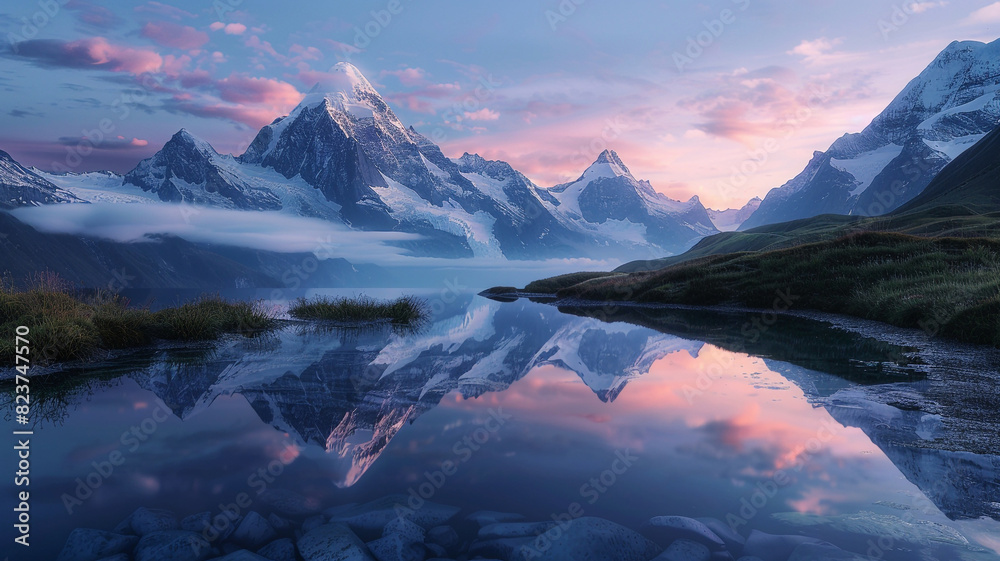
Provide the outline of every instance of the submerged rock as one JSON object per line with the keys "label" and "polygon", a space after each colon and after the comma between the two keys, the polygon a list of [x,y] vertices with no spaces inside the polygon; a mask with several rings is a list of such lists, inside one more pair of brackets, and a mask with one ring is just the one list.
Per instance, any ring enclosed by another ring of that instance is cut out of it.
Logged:
{"label": "submerged rock", "polygon": [[499,523],[486,526],[479,530],[477,539],[484,540],[500,538],[523,537],[535,537],[546,532],[554,526],[555,522],[519,522],[515,523]]}
{"label": "submerged rock", "polygon": [[255,549],[275,539],[277,533],[267,520],[254,511],[249,511],[229,538],[240,545],[253,549]]}
{"label": "submerged rock", "polygon": [[848,552],[830,544],[802,544],[795,549],[787,561],[869,561],[871,560],[867,557]]}
{"label": "submerged rock", "polygon": [[716,535],[723,540],[728,551],[735,557],[741,555],[746,539],[734,530],[726,523],[716,518],[697,518],[696,520],[700,522],[710,529]]}
{"label": "submerged rock", "polygon": [[297,544],[300,555],[307,561],[375,561],[365,544],[348,527],[341,524],[331,523],[312,530],[304,535]]}
{"label": "submerged rock", "polygon": [[430,545],[436,545],[442,547],[448,552],[455,551],[461,544],[461,540],[456,530],[450,526],[444,525],[434,527],[427,531],[425,541]]}
{"label": "submerged rock", "polygon": [[238,550],[231,553],[214,561],[272,561],[267,558],[244,549]]}
{"label": "submerged rock", "polygon": [[140,539],[134,550],[134,561],[202,561],[211,557],[215,553],[207,542],[197,534],[182,530],[174,530],[170,531],[153,532]]}
{"label": "submerged rock", "polygon": [[398,536],[413,543],[422,543],[425,539],[426,533],[425,529],[410,520],[403,518],[397,518],[390,521],[383,529],[382,537],[394,536]]}
{"label": "submerged rock", "polygon": [[648,561],[660,553],[661,548],[635,531],[601,518],[583,517],[566,524],[554,526],[539,537],[503,538],[477,543],[470,553],[495,556],[513,561],[576,561],[587,559],[614,561]]}
{"label": "submerged rock", "polygon": [[495,511],[481,510],[468,515],[465,519],[475,523],[481,528],[489,525],[506,522],[516,522],[524,520],[525,516],[515,513],[508,513]]}
{"label": "submerged rock", "polygon": [[56,561],[95,561],[121,553],[131,551],[138,541],[138,537],[91,529],[79,528],[71,532],[64,546]]}
{"label": "submerged rock", "polygon": [[398,534],[391,534],[368,543],[367,546],[371,552],[378,561],[422,561],[426,555],[426,549],[423,543],[411,541],[405,537]]}
{"label": "submerged rock", "polygon": [[712,555],[709,549],[705,544],[682,538],[674,541],[670,545],[663,553],[653,559],[653,561],[710,561]]}
{"label": "submerged rock", "polygon": [[293,541],[288,538],[283,538],[272,542],[259,549],[257,553],[263,557],[271,561],[296,561],[296,549]]}
{"label": "submerged rock", "polygon": [[318,513],[319,509],[315,500],[311,500],[297,493],[281,489],[269,489],[260,495],[259,500],[270,508],[275,513],[286,518],[299,519]]}
{"label": "submerged rock", "polygon": [[795,549],[802,544],[825,544],[820,540],[804,536],[788,535],[774,535],[752,530],[746,542],[743,553],[747,556],[757,556],[763,561],[786,561]]}
{"label": "submerged rock", "polygon": [[355,506],[331,517],[331,522],[342,522],[363,537],[374,539],[381,536],[383,528],[393,520],[402,517],[426,529],[446,523],[458,513],[459,508],[424,501],[416,508],[411,508],[408,503],[411,498],[404,495],[392,495],[363,504]]}
{"label": "submerged rock", "polygon": [[133,512],[128,518],[119,525],[119,528],[126,526],[136,535],[141,537],[154,532],[176,530],[181,528],[176,516],[173,512],[165,510],[140,507]]}
{"label": "submerged rock", "polygon": [[639,529],[641,534],[663,547],[667,547],[677,539],[686,539],[704,545],[711,550],[725,549],[726,545],[724,541],[703,523],[695,519],[679,516],[658,516],[652,518]]}

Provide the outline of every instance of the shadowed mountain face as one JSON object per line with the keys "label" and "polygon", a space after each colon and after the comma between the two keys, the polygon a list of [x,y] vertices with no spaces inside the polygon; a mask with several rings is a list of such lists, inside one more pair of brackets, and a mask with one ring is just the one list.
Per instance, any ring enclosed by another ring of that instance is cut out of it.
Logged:
{"label": "shadowed mountain face", "polygon": [[22,166],[4,151],[0,150],[0,209],[11,209],[24,206],[60,203],[82,202],[72,194],[59,188],[55,185]]}
{"label": "shadowed mountain face", "polygon": [[986,399],[991,370],[967,365],[961,351],[949,351],[958,358],[946,367],[922,363],[940,351],[930,342],[922,350],[879,341],[811,320],[780,315],[777,319],[751,313],[713,313],[689,310],[555,308],[522,300],[503,304],[477,298],[453,304],[420,333],[333,331],[295,326],[255,340],[237,339],[192,349],[158,352],[130,376],[165,402],[175,415],[186,422],[207,413],[218,400],[241,395],[260,420],[325,457],[330,479],[341,488],[355,485],[377,464],[398,432],[449,399],[467,400],[509,391],[530,373],[552,368],[573,374],[595,399],[610,405],[630,391],[630,384],[649,373],[657,361],[698,361],[705,349],[763,358],[769,369],[801,389],[807,399],[846,426],[859,427],[899,470],[948,516],[957,519],[998,515],[993,500],[998,490],[995,424],[1000,407]]}
{"label": "shadowed mountain face", "polygon": [[988,44],[972,41],[952,43],[917,77],[860,133],[843,135],[825,152],[816,152],[804,171],[784,185],[769,192],[756,212],[739,227],[743,230],[825,214],[873,216],[889,213],[919,195],[942,169],[1000,124],[1000,56],[999,40]]}

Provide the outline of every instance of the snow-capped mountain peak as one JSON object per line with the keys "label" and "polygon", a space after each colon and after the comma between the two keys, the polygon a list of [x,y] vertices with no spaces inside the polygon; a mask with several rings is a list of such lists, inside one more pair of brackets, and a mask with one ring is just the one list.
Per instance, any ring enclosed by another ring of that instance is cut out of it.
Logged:
{"label": "snow-capped mountain peak", "polygon": [[576,182],[588,183],[597,179],[605,178],[626,177],[634,179],[631,173],[622,161],[616,152],[610,150],[606,150],[599,155],[597,159],[583,174]]}
{"label": "snow-capped mountain peak", "polygon": [[782,186],[771,190],[757,211],[739,227],[743,230],[758,226],[826,214],[882,215],[899,207],[919,194],[942,168],[1000,124],[1000,39],[988,44],[974,41],[952,42],[917,77],[910,81],[883,111],[860,133],[847,134],[836,140],[826,152],[817,152],[802,173]]}

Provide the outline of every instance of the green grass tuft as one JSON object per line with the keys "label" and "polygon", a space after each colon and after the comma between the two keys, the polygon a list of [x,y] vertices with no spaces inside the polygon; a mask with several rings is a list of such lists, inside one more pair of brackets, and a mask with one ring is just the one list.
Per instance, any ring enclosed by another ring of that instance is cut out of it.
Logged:
{"label": "green grass tuft", "polygon": [[[259,303],[225,300],[217,296],[204,297],[194,302],[155,312],[142,308],[131,308],[128,300],[117,295],[99,294],[85,298],[73,293],[70,287],[53,275],[41,274],[29,282],[25,290],[17,290],[8,278],[0,282],[0,332],[12,334],[19,325],[28,326],[32,362],[42,364],[87,358],[101,350],[125,349],[148,345],[158,339],[187,341],[215,339],[225,333],[256,334],[278,325],[275,317]],[[0,342],[0,364],[14,365],[14,337],[1,337]]]}
{"label": "green grass tuft", "polygon": [[427,304],[423,300],[410,296],[406,296],[390,301],[382,301],[364,296],[332,298],[319,297],[308,300],[303,298],[298,299],[290,308],[289,313],[293,318],[309,320],[320,320],[347,323],[367,323],[388,322],[401,325],[412,325],[420,323],[428,318]]}

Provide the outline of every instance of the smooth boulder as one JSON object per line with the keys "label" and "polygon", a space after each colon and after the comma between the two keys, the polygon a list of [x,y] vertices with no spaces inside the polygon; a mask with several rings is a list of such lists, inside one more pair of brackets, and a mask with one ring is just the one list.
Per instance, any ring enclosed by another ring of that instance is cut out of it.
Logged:
{"label": "smooth boulder", "polygon": [[78,528],[71,532],[61,552],[56,561],[97,561],[103,558],[113,556],[117,554],[131,551],[139,541],[139,537],[92,529]]}
{"label": "smooth boulder", "polygon": [[296,549],[293,541],[288,538],[283,538],[272,542],[259,549],[256,553],[272,561],[296,561]]}
{"label": "smooth boulder", "polygon": [[376,561],[366,546],[350,528],[341,524],[331,523],[312,530],[301,537],[297,544],[300,556],[307,561]]}
{"label": "smooth boulder", "polygon": [[799,546],[793,551],[788,561],[868,561],[867,557],[855,554],[844,550],[830,544],[819,544],[807,543]]}
{"label": "smooth boulder", "polygon": [[725,549],[726,545],[724,541],[703,523],[695,519],[679,516],[658,516],[652,518],[639,529],[641,534],[664,548],[679,539],[686,539],[704,545],[712,551]]}
{"label": "smooth boulder", "polygon": [[134,561],[202,561],[209,558],[215,553],[210,545],[200,536],[192,532],[181,530],[166,531],[150,533],[140,539],[134,550]]}
{"label": "smooth boulder", "polygon": [[656,557],[653,561],[710,561],[712,555],[708,547],[703,544],[693,541],[681,538],[674,541],[670,545],[663,553]]}
{"label": "smooth boulder", "polygon": [[825,544],[820,540],[804,536],[792,535],[772,535],[752,529],[747,539],[743,552],[745,556],[757,556],[763,561],[787,561],[795,549],[802,544]]}

